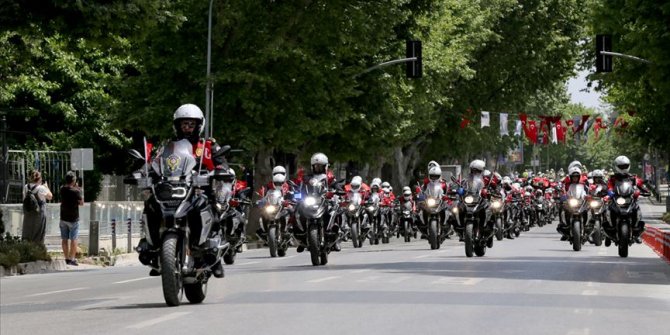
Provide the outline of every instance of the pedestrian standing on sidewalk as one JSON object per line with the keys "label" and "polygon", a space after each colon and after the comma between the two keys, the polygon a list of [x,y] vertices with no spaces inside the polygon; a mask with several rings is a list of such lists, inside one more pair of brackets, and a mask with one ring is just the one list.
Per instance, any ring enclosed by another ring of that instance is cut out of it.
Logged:
{"label": "pedestrian standing on sidewalk", "polygon": [[66,174],[65,181],[65,185],[61,187],[60,192],[61,199],[60,212],[60,228],[62,243],[62,248],[64,256],[66,260],[66,264],[78,266],[76,258],[78,233],[79,231],[79,206],[83,206],[84,202],[82,195],[81,190],[77,184],[76,174],[71,171]]}
{"label": "pedestrian standing on sidewalk", "polygon": [[[53,195],[49,188],[47,183],[43,182],[41,173],[35,169],[30,175],[29,182],[24,188],[23,224],[22,233],[22,239],[34,242],[40,245],[44,245],[46,229],[46,201],[51,200]],[[33,204],[36,200],[35,206],[26,207],[26,202],[25,200],[30,192],[34,195]]]}

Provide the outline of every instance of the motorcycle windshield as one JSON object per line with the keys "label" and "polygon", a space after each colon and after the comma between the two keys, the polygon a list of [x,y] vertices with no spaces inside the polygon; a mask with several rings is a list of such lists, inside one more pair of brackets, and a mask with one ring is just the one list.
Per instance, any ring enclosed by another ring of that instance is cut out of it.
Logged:
{"label": "motorcycle windshield", "polygon": [[321,194],[325,191],[325,187],[324,182],[321,178],[317,177],[313,177],[306,183],[305,188],[305,193],[308,194]]}
{"label": "motorcycle windshield", "polygon": [[196,166],[196,161],[193,155],[193,148],[190,142],[185,139],[177,141],[171,141],[162,146],[158,151],[159,153],[151,164],[152,167],[155,172],[164,177],[180,177],[185,176],[190,177],[191,173]]}
{"label": "motorcycle windshield", "polygon": [[634,191],[632,182],[625,180],[626,181],[621,181],[616,183],[616,186],[617,194],[622,197],[629,197],[633,195]]}
{"label": "motorcycle windshield", "polygon": [[232,183],[228,182],[219,181],[215,181],[214,187],[214,191],[218,203],[227,203],[232,197],[233,192],[233,188]]}
{"label": "motorcycle windshield", "polygon": [[429,197],[438,199],[442,197],[444,192],[443,191],[441,183],[438,181],[431,181],[426,187],[425,191],[424,191],[426,196]]}
{"label": "motorcycle windshield", "polygon": [[583,199],[585,199],[584,198],[586,194],[585,188],[583,184],[571,184],[568,190],[568,195],[570,198]]}
{"label": "motorcycle windshield", "polygon": [[466,193],[479,196],[480,195],[481,191],[484,187],[484,182],[482,177],[480,176],[472,176],[468,178],[468,179],[465,186],[465,191]]}
{"label": "motorcycle windshield", "polygon": [[378,193],[372,193],[369,199],[369,203],[370,202],[375,205],[378,205],[380,201],[380,198]]}
{"label": "motorcycle windshield", "polygon": [[266,202],[267,204],[276,205],[280,205],[283,199],[283,195],[282,195],[281,191],[274,189],[276,190],[271,190],[267,193],[266,198]]}

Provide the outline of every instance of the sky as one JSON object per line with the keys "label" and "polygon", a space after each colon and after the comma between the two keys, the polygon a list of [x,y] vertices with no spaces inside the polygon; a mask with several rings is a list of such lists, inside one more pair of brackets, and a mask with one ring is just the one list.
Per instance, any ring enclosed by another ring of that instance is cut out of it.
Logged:
{"label": "sky", "polygon": [[589,73],[588,71],[580,71],[575,78],[571,78],[568,82],[568,92],[571,96],[571,102],[576,103],[581,103],[587,107],[592,107],[598,109],[602,109],[601,104],[600,97],[601,95],[592,88],[591,88],[589,92],[583,92],[582,90],[588,89],[586,77]]}

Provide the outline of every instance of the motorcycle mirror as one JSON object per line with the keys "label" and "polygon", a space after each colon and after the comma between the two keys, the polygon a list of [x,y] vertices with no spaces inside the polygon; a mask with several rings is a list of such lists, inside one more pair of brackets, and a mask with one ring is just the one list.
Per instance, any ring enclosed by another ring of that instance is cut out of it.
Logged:
{"label": "motorcycle mirror", "polygon": [[131,156],[140,160],[145,160],[145,159],[138,151],[134,149],[130,149],[129,152]]}

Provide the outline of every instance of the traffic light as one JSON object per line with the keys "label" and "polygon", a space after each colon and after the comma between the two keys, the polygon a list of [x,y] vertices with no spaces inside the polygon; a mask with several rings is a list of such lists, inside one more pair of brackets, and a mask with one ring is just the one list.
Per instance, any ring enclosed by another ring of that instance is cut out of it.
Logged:
{"label": "traffic light", "polygon": [[422,78],[422,48],[421,41],[413,41],[409,40],[411,41],[406,41],[406,58],[416,57],[416,60],[412,61],[406,62],[406,76],[409,78]]}
{"label": "traffic light", "polygon": [[602,51],[612,52],[612,46],[611,35],[596,35],[596,70],[598,73],[605,72],[612,72],[612,55],[607,55],[601,54],[601,50]]}

